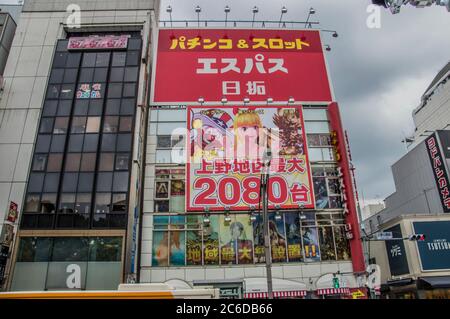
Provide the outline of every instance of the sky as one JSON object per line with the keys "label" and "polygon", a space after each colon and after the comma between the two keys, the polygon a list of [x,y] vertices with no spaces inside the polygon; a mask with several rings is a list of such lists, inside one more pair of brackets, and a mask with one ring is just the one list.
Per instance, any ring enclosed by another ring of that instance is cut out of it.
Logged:
{"label": "sky", "polygon": [[[224,19],[224,6],[229,5],[232,9],[227,19],[252,20],[252,7],[258,6],[257,20],[279,20],[282,6],[286,6],[288,10],[283,19],[287,21],[305,21],[310,7],[316,8],[316,13],[311,20],[320,22],[320,28],[335,30],[339,33],[338,39],[325,35],[323,39],[324,44],[329,44],[332,50],[325,53],[336,99],[340,106],[342,120],[347,131],[354,165],[356,169],[357,188],[363,205],[372,202],[380,201],[395,191],[393,179],[390,167],[406,153],[405,145],[400,142],[406,136],[412,135],[414,128],[411,111],[418,106],[421,96],[436,74],[450,59],[450,14],[444,7],[436,6],[425,8],[415,8],[409,5],[403,7],[400,14],[394,15],[381,7],[380,28],[369,28],[366,22],[370,15],[367,11],[370,0],[341,0],[337,1],[325,0],[253,0],[249,1],[235,0],[162,0],[161,19],[169,20],[165,8],[170,4],[173,10],[172,19],[197,19],[194,7],[198,4],[202,9],[200,19]],[[17,3],[17,0],[0,0],[0,4]]]}
{"label": "sky", "polygon": [[418,106],[422,95],[436,74],[450,59],[450,14],[444,7],[436,6],[425,8],[416,8],[409,5],[402,8],[400,14],[393,15],[387,10],[381,7],[380,28],[369,28],[366,22],[370,15],[367,11],[370,0],[341,0],[337,1],[323,0],[258,0],[246,1],[228,0],[224,1],[214,0],[162,0],[161,9],[161,20],[169,20],[165,7],[172,5],[172,20],[191,19],[198,19],[193,7],[199,5],[202,9],[199,19],[225,19],[224,7],[228,5],[232,8],[227,19],[252,20],[252,7],[256,6],[260,9],[255,20],[280,20],[281,7],[285,6],[289,10],[283,17],[283,21],[305,21],[310,7],[317,9],[312,21],[320,21],[320,28],[335,30],[339,33],[338,39],[326,34],[322,41],[332,47],[330,52],[325,51],[336,99],[340,106],[341,114],[344,126],[348,133],[353,162],[356,169],[357,188],[363,205],[382,200],[395,191],[394,183],[390,167],[406,153],[406,146],[400,141],[406,136],[413,134],[414,128],[411,111]]}

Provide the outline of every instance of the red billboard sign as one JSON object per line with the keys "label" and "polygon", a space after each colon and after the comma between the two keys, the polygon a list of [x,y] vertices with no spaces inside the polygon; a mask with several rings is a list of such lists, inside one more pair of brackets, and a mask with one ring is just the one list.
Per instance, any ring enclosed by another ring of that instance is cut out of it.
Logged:
{"label": "red billboard sign", "polygon": [[267,164],[264,154],[268,148],[273,154],[269,165],[268,196],[269,208],[314,208],[314,200],[302,111],[301,106],[275,106],[271,107],[259,106],[252,107],[224,106],[198,107],[190,106],[188,110],[187,124],[190,135],[188,142],[187,179],[187,211],[202,211],[206,208],[213,210],[248,210],[251,206],[258,207],[260,200],[261,175],[265,172],[264,163]]}
{"label": "red billboard sign", "polygon": [[315,30],[260,30],[250,29],[246,30],[202,29],[160,29],[159,33],[154,77],[153,103],[158,104],[170,103],[197,102],[200,97],[206,102],[219,101],[225,98],[229,101],[242,101],[247,97],[253,102],[261,102],[271,98],[275,101],[286,101],[291,97],[300,102],[330,102],[332,97],[319,31]]}

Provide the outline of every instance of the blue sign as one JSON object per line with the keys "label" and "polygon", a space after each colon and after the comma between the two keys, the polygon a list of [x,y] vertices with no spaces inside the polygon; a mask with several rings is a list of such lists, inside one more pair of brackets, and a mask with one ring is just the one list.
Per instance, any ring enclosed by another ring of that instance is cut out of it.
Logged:
{"label": "blue sign", "polygon": [[422,268],[424,271],[429,270],[450,270],[450,221],[432,221],[430,222],[413,222],[414,232],[426,235],[425,236],[425,240],[417,242]]}
{"label": "blue sign", "polygon": [[[409,269],[406,254],[405,248],[403,240],[387,240],[385,243],[387,252],[391,276],[397,276],[405,274],[409,274]],[[394,238],[402,238],[402,234],[400,224],[399,224],[383,231],[392,232]]]}

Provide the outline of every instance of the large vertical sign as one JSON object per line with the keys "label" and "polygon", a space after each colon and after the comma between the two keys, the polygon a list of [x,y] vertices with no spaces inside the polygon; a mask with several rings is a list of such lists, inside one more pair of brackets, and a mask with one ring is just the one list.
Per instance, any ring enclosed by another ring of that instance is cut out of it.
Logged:
{"label": "large vertical sign", "polygon": [[430,160],[437,187],[443,210],[446,213],[450,213],[450,184],[447,172],[445,165],[445,159],[442,155],[437,138],[435,132],[425,140],[425,143]]}
{"label": "large vertical sign", "polygon": [[268,187],[269,208],[314,208],[312,185],[306,143],[302,111],[301,107],[229,107],[188,107],[188,116],[187,123],[190,136],[188,140],[187,179],[187,211],[202,211],[207,207],[212,210],[248,210],[252,206],[257,207],[260,201],[260,192],[261,174],[264,173],[265,153],[269,148],[272,152],[272,158],[268,169],[270,176]]}
{"label": "large vertical sign", "polygon": [[206,101],[220,101],[223,97],[230,101],[242,101],[246,97],[253,101],[266,101],[269,97],[276,101],[286,101],[291,97],[297,101],[308,102],[330,102],[332,98],[319,32],[315,30],[275,30],[235,29],[231,30],[217,29],[160,29],[159,33],[154,71],[152,99],[153,104],[197,102],[201,96]]}
{"label": "large vertical sign", "polygon": [[418,233],[425,234],[425,240],[417,242],[421,265],[423,271],[450,270],[450,221],[431,221],[429,222],[413,222],[414,233]]}
{"label": "large vertical sign", "polygon": [[[386,250],[387,252],[391,276],[397,276],[407,274],[409,273],[409,269],[406,254],[404,243],[402,239],[397,240],[390,240],[385,242]],[[399,223],[397,225],[385,230],[387,232],[392,232],[395,238],[402,238],[402,233],[401,228]]]}

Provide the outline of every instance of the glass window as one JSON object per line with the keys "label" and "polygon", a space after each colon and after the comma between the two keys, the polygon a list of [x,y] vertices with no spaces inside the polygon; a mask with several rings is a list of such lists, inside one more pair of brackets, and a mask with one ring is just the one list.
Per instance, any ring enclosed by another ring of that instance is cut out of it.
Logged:
{"label": "glass window", "polygon": [[128,172],[115,172],[114,175],[113,191],[116,192],[126,192],[128,189],[128,185],[129,177]]}
{"label": "glass window", "polygon": [[114,153],[102,153],[100,157],[99,167],[99,171],[113,171],[114,157]]}
{"label": "glass window", "polygon": [[78,181],[78,187],[77,191],[80,192],[91,192],[93,188],[94,173],[80,173]]}
{"label": "glass window", "polygon": [[120,114],[123,115],[133,115],[136,107],[136,104],[135,99],[122,99],[121,107],[120,110]]}
{"label": "glass window", "polygon": [[119,153],[116,155],[115,168],[117,170],[128,170],[129,164],[129,156],[131,156],[127,153]]}
{"label": "glass window", "polygon": [[58,190],[59,182],[59,178],[60,174],[58,173],[47,173],[45,179],[45,181],[43,191],[46,192],[57,192]]}
{"label": "glass window", "polygon": [[121,117],[120,120],[119,131],[122,132],[131,132],[132,128],[132,117]]}
{"label": "glass window", "polygon": [[78,68],[80,63],[81,57],[81,53],[75,53],[71,52],[68,54],[66,66],[68,68]]}
{"label": "glass window", "polygon": [[101,151],[115,151],[116,138],[116,134],[103,134],[102,139]]}
{"label": "glass window", "polygon": [[70,135],[68,150],[70,152],[81,152],[82,150],[84,135],[80,134],[72,134],[74,135]]}
{"label": "glass window", "polygon": [[112,185],[113,174],[111,173],[98,173],[97,180],[97,191],[111,191]]}
{"label": "glass window", "polygon": [[97,53],[96,64],[95,66],[98,67],[107,67],[109,64],[110,53],[108,52],[100,52],[102,53]]}
{"label": "glass window", "polygon": [[75,192],[78,182],[78,173],[65,173],[63,178],[62,191],[65,192]]}
{"label": "glass window", "polygon": [[117,151],[120,152],[131,151],[131,150],[132,138],[131,140],[132,135],[130,134],[118,134],[117,147]]}
{"label": "glass window", "polygon": [[119,113],[121,100],[119,99],[109,99],[107,100],[106,109],[106,115],[118,115]]}
{"label": "glass window", "polygon": [[111,71],[110,78],[110,82],[122,82],[124,77],[124,68],[120,68],[120,67],[118,68],[112,68]]}
{"label": "glass window", "polygon": [[320,148],[309,148],[308,151],[309,160],[312,161],[323,161],[322,152]]}
{"label": "glass window", "polygon": [[46,100],[44,105],[43,108],[43,116],[53,116],[56,114],[57,106],[57,101],[50,100]]}
{"label": "glass window", "polygon": [[97,151],[98,142],[99,136],[98,134],[86,134],[84,139],[83,152],[93,152]]}
{"label": "glass window", "polygon": [[57,115],[60,116],[70,116],[71,109],[72,105],[72,101],[70,100],[61,100],[60,102],[59,100]]}
{"label": "glass window", "polygon": [[157,136],[157,148],[171,148],[171,136],[169,135],[161,135]]}
{"label": "glass window", "polygon": [[307,121],[311,120],[316,121],[327,121],[328,119],[327,115],[327,111],[326,109],[304,108],[303,111],[304,120]]}
{"label": "glass window", "polygon": [[125,83],[123,86],[123,97],[135,97],[136,95],[136,84],[134,83]]}
{"label": "glass window", "polygon": [[[186,117],[186,110],[184,109],[161,109],[159,110],[158,111],[158,120],[162,122],[181,122],[185,121]],[[156,118],[156,113],[155,116]]]}
{"label": "glass window", "polygon": [[96,58],[96,53],[85,53],[84,52],[83,57],[82,67],[93,67],[95,66]]}
{"label": "glass window", "polygon": [[100,117],[89,117],[87,118],[86,133],[95,133],[99,132],[100,122]]}
{"label": "glass window", "polygon": [[71,153],[67,154],[65,165],[65,171],[72,172],[76,172],[78,171],[80,166],[81,154],[79,153]]}
{"label": "glass window", "polygon": [[52,118],[42,118],[41,121],[40,126],[39,133],[50,133],[52,132],[54,119]]}
{"label": "glass window", "polygon": [[75,88],[73,84],[64,84],[61,86],[60,97],[62,99],[73,99],[74,95],[74,90]]}
{"label": "glass window", "polygon": [[60,213],[72,213],[74,212],[75,198],[75,194],[67,194],[63,193],[62,195],[61,193],[58,211]]}
{"label": "glass window", "polygon": [[79,193],[78,195],[77,193],[77,198],[75,206],[75,213],[84,214],[89,214],[90,212],[91,198],[91,194],[89,193]]}
{"label": "glass window", "polygon": [[328,122],[324,122],[305,122],[305,129],[308,134],[311,133],[329,133],[330,131],[329,125]]}
{"label": "glass window", "polygon": [[29,194],[26,196],[24,212],[39,212],[39,208],[40,198],[39,194]]}
{"label": "glass window", "polygon": [[56,202],[57,194],[55,193],[45,193],[47,194],[42,194],[41,203],[41,213],[43,213],[54,214],[56,210]]}
{"label": "glass window", "polygon": [[63,40],[58,40],[57,43],[57,49],[55,49],[59,52],[60,51],[67,51],[68,44],[69,40],[65,39]]}
{"label": "glass window", "polygon": [[79,82],[83,82],[87,83],[92,82],[94,73],[94,68],[82,68],[80,73]]}
{"label": "glass window", "polygon": [[140,50],[141,46],[141,39],[135,38],[131,38],[129,39],[128,40],[128,50]]}
{"label": "glass window", "polygon": [[93,81],[96,82],[106,82],[107,78],[108,68],[96,68],[94,72],[94,77]]}
{"label": "glass window", "polygon": [[80,171],[94,171],[95,169],[96,157],[96,153],[83,153],[82,155]]}
{"label": "glass window", "polygon": [[336,260],[336,256],[335,251],[332,227],[318,227],[319,235],[320,248],[321,256],[322,260]]}
{"label": "glass window", "polygon": [[172,160],[171,155],[172,151],[170,150],[158,150],[156,153],[156,163],[171,163]]}
{"label": "glass window", "polygon": [[119,117],[117,116],[105,116],[104,121],[103,128],[103,132],[108,132],[108,133],[112,132],[116,132],[118,131]]}
{"label": "glass window", "polygon": [[69,118],[67,117],[56,117],[55,119],[55,123],[53,131],[54,134],[63,134],[67,133],[68,124],[69,122]]}
{"label": "glass window", "polygon": [[30,173],[28,185],[28,192],[35,192],[37,193],[42,191],[42,189],[44,178],[44,174],[42,173]]}
{"label": "glass window", "polygon": [[60,85],[49,85],[48,88],[46,97],[49,99],[57,99],[59,98],[60,90]]}
{"label": "glass window", "polygon": [[155,212],[169,212],[169,201],[167,200],[156,200],[155,203]]}
{"label": "glass window", "polygon": [[89,100],[76,100],[75,102],[74,115],[77,116],[87,115],[88,111]]}
{"label": "glass window", "polygon": [[128,53],[127,51],[126,66],[135,66],[139,65],[140,52],[138,51],[129,51]]}
{"label": "glass window", "polygon": [[63,155],[62,153],[60,154],[49,154],[48,159],[47,171],[50,172],[59,172],[61,169]]}
{"label": "glass window", "polygon": [[52,261],[64,262],[79,261],[87,261],[89,247],[89,243],[87,238],[83,237],[55,237],[54,242],[52,256]]}
{"label": "glass window", "polygon": [[33,171],[44,171],[46,167],[47,155],[45,154],[36,154],[34,157],[32,168]]}
{"label": "glass window", "polygon": [[136,82],[138,79],[138,67],[128,67],[126,68],[125,69],[124,78],[124,82]]}
{"label": "glass window", "polygon": [[50,152],[59,153],[65,152],[64,151],[66,137],[66,135],[54,135],[52,139],[51,145]]}
{"label": "glass window", "polygon": [[113,52],[112,65],[113,66],[125,66],[126,58],[127,53],[125,52]]}
{"label": "glass window", "polygon": [[158,123],[157,134],[158,135],[172,135],[172,132],[177,129],[182,128],[184,127],[185,123],[181,122],[173,122],[171,123]]}
{"label": "glass window", "polygon": [[78,69],[66,69],[64,73],[63,83],[75,83],[77,78]]}
{"label": "glass window", "polygon": [[72,122],[71,133],[84,133],[86,128],[86,117],[73,117]]}
{"label": "glass window", "polygon": [[96,115],[100,116],[102,113],[103,104],[103,100],[101,99],[92,99],[94,100],[90,100],[88,114],[91,115]]}
{"label": "glass window", "polygon": [[56,68],[61,68],[65,67],[68,53],[58,52],[56,52],[53,61],[53,67]]}
{"label": "glass window", "polygon": [[109,213],[110,209],[111,201],[111,194],[109,193],[96,193],[95,208],[95,212],[96,214],[100,214]]}
{"label": "glass window", "polygon": [[89,256],[89,261],[98,261],[96,262],[105,261],[121,261],[122,247],[122,239],[119,237],[99,237],[91,239],[91,247],[89,251],[90,255]]}
{"label": "glass window", "polygon": [[48,153],[50,146],[51,139],[51,135],[38,135],[37,142],[36,140],[35,152],[38,153]]}
{"label": "glass window", "polygon": [[126,210],[126,198],[127,194],[125,193],[116,193],[112,195],[112,211],[115,212],[125,212]]}
{"label": "glass window", "polygon": [[120,98],[122,95],[122,90],[123,84],[121,83],[109,83],[108,86],[108,98]]}
{"label": "glass window", "polygon": [[44,237],[20,237],[20,246],[17,259],[18,262],[48,262],[50,257],[51,247],[52,247],[53,239]]}
{"label": "glass window", "polygon": [[51,72],[49,80],[50,85],[51,84],[58,84],[62,83],[63,79],[64,71],[64,69],[53,69]]}

